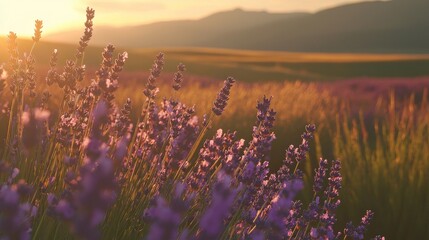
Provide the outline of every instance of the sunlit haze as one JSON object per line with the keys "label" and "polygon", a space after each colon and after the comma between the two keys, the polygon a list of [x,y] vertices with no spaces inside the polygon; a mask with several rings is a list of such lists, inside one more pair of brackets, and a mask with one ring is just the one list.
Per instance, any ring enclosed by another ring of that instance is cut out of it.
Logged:
{"label": "sunlit haze", "polygon": [[85,9],[88,5],[96,10],[95,25],[108,25],[115,26],[134,25],[154,22],[159,21],[183,19],[197,19],[218,11],[223,11],[235,8],[241,8],[245,10],[263,10],[271,12],[280,12],[307,11],[311,12],[345,3],[360,2],[361,0],[257,0],[237,0],[233,1],[227,0],[208,1],[194,0],[117,0],[18,0],[12,1],[0,1],[0,35],[5,35],[10,31],[16,32],[20,36],[31,36],[33,33],[34,20],[39,19],[43,20],[44,24],[44,33],[49,33],[61,29],[78,27],[83,24],[85,17]]}

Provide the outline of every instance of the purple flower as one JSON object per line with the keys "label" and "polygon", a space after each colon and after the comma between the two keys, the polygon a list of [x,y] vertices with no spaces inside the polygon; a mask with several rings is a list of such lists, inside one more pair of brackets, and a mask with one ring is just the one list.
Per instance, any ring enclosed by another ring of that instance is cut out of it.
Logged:
{"label": "purple flower", "polygon": [[[230,175],[234,176],[237,169],[240,163],[242,152],[244,148],[245,139],[241,139],[236,141],[229,147],[229,148],[225,154],[225,158],[223,164],[222,162],[222,167],[225,172]],[[234,131],[234,137],[232,138],[235,138],[235,133]]]}
{"label": "purple flower", "polygon": [[270,109],[271,98],[267,99],[265,96],[257,105],[258,110],[257,121],[253,129],[252,136],[252,140],[247,148],[246,148],[242,157],[242,171],[238,178],[240,182],[245,183],[246,192],[243,197],[244,204],[252,206],[254,211],[259,211],[265,201],[271,201],[266,197],[272,197],[274,189],[268,188],[264,184],[268,177],[269,170],[268,167],[268,154],[271,148],[271,144],[275,139],[275,135],[272,131],[276,112],[272,109]]}
{"label": "purple flower", "polygon": [[270,209],[268,210],[266,220],[260,223],[261,229],[257,229],[256,233],[262,230],[265,234],[266,239],[282,239],[290,233],[292,226],[286,222],[287,218],[294,214],[291,210],[294,204],[293,200],[298,192],[303,188],[303,182],[300,180],[292,180],[287,182],[284,182],[282,188],[278,194],[274,197],[270,204]]}
{"label": "purple flower", "polygon": [[326,196],[327,196],[331,199],[338,198],[341,187],[342,178],[340,170],[341,170],[341,164],[339,160],[334,160],[331,167],[330,174],[330,175],[328,179],[329,184],[327,189],[325,192]]}
{"label": "purple flower", "polygon": [[203,187],[206,187],[210,177],[217,167],[220,162],[225,159],[229,157],[229,162],[230,166],[238,163],[232,162],[239,160],[234,158],[234,153],[231,154],[227,148],[232,145],[235,137],[235,133],[224,133],[222,129],[218,129],[215,136],[211,139],[205,141],[202,148],[200,149],[199,156],[196,162],[197,166],[193,169],[190,181],[191,186],[196,190],[203,191]]}
{"label": "purple flower", "polygon": [[150,70],[150,76],[149,76],[146,84],[146,88],[143,93],[149,99],[154,99],[158,91],[158,89],[155,84],[156,79],[159,77],[164,66],[164,55],[163,53],[159,53],[156,57],[151,69]]}
{"label": "purple flower", "polygon": [[31,189],[25,182],[21,181],[16,184],[3,184],[0,188],[0,238],[5,239],[12,239],[27,240],[31,239],[31,222],[32,218],[36,215],[37,208],[34,206],[32,206],[28,203],[21,203],[22,199],[23,199],[29,196],[31,192]]}
{"label": "purple flower", "polygon": [[317,220],[318,219],[319,219],[320,212],[320,208],[319,203],[320,205],[320,199],[318,195],[313,201],[309,204],[308,209],[303,212],[302,217],[300,224],[302,226],[309,224],[312,222]]}
{"label": "purple flower", "polygon": [[50,62],[50,69],[49,69],[46,77],[46,81],[47,85],[51,85],[54,83],[58,83],[58,82],[60,79],[60,77],[56,69],[58,58],[58,50],[56,49],[54,49],[51,55]]}
{"label": "purple flower", "polygon": [[[374,215],[372,211],[368,210],[367,210],[365,215],[362,218],[361,223],[357,227],[353,226],[352,222],[347,223],[345,228],[344,231],[345,236],[350,237],[355,240],[360,240],[364,239],[364,234],[370,222]],[[378,236],[374,239],[384,239],[384,237]]]}
{"label": "purple flower", "polygon": [[156,196],[154,200],[151,203],[151,207],[146,210],[143,217],[145,221],[151,223],[149,231],[145,239],[150,240],[156,240],[160,239],[171,240],[179,238],[179,226],[182,221],[182,215],[189,207],[190,203],[193,199],[193,196],[185,196],[186,189],[186,185],[182,183],[177,183],[174,189],[174,193],[169,204],[164,198],[160,196]]}
{"label": "purple flower", "polygon": [[21,117],[22,123],[24,127],[23,129],[22,142],[26,149],[31,149],[41,144],[42,145],[46,144],[47,126],[47,122],[50,115],[50,112],[46,110],[34,109],[36,110],[27,110],[23,113]]}
{"label": "purple flower", "polygon": [[211,202],[201,218],[199,226],[200,227],[198,237],[197,239],[215,239],[219,238],[223,231],[225,224],[225,219],[229,216],[231,208],[237,194],[237,189],[232,188],[231,183],[232,179],[221,170],[217,175],[217,180],[213,185]]}
{"label": "purple flower", "polygon": [[88,7],[86,10],[86,17],[85,28],[84,33],[80,40],[76,55],[76,59],[81,59],[85,50],[88,45],[88,43],[92,37],[93,27],[93,21],[92,21],[95,15],[95,11],[92,9]]}
{"label": "purple flower", "polygon": [[183,73],[186,69],[185,65],[181,63],[177,66],[177,71],[174,75],[173,84],[173,86],[172,86],[175,91],[178,91],[181,87],[181,85],[183,81]]}
{"label": "purple flower", "polygon": [[87,160],[85,164],[81,168],[79,178],[75,177],[69,181],[75,183],[71,186],[71,191],[65,194],[57,201],[52,195],[49,200],[50,204],[50,210],[51,214],[67,222],[74,233],[82,239],[100,239],[100,234],[98,227],[104,219],[107,211],[113,204],[117,196],[116,191],[117,186],[114,175],[113,161],[103,156],[99,156],[95,162]]}
{"label": "purple flower", "polygon": [[230,91],[232,87],[235,82],[235,79],[231,77],[229,77],[224,81],[224,85],[223,87],[218,94],[216,99],[213,104],[212,110],[215,115],[221,115],[225,108],[229,99]]}
{"label": "purple flower", "polygon": [[328,166],[328,161],[325,159],[320,158],[319,162],[319,166],[316,171],[315,178],[314,176],[313,190],[315,193],[316,194],[320,193],[323,189],[324,187],[324,183]]}
{"label": "purple flower", "polygon": [[[86,71],[83,56],[93,33],[94,10],[87,8],[85,28],[74,59],[66,61],[63,72],[57,72],[58,51],[53,51],[46,80],[48,85],[56,83],[64,92],[64,101],[60,103],[59,119],[51,130],[48,125],[50,93],[36,98],[35,62],[30,52],[21,59],[18,51],[16,34],[11,32],[8,37],[9,60],[7,74],[0,66],[0,93],[4,91],[6,77],[12,93],[12,104],[6,103],[1,118],[11,129],[4,129],[7,136],[3,141],[7,149],[1,149],[4,157],[0,163],[0,174],[7,173],[0,188],[0,239],[31,239],[31,223],[37,208],[30,205],[29,200],[55,218],[65,223],[77,239],[97,239],[102,237],[101,226],[107,237],[122,239],[215,239],[223,238],[250,239],[337,239],[342,233],[334,233],[335,213],[340,203],[339,195],[342,179],[340,161],[333,161],[328,170],[328,161],[321,158],[313,182],[314,197],[307,206],[295,198],[303,187],[304,177],[302,162],[306,159],[316,126],[311,124],[306,126],[299,145],[291,145],[287,148],[282,167],[276,172],[272,172],[269,165],[271,148],[276,136],[273,131],[277,113],[271,106],[272,98],[265,96],[258,101],[256,119],[249,144],[245,146],[243,139],[238,140],[236,132],[218,130],[212,138],[205,140],[204,136],[211,127],[213,115],[221,115],[227,106],[235,79],[228,77],[213,103],[212,112],[205,116],[200,125],[193,106],[187,106],[173,97],[166,97],[158,102],[156,98],[159,90],[157,83],[165,64],[163,52],[156,56],[144,89],[145,101],[137,123],[133,125],[131,99],[127,99],[122,108],[116,105],[114,92],[119,88],[119,76],[129,55],[125,52],[114,57],[115,47],[109,43],[102,52],[102,63],[89,85],[83,87]],[[373,214],[369,210],[357,227],[349,222],[344,230],[344,236],[362,240]],[[182,87],[185,65],[179,64],[173,79],[172,87],[176,92]],[[23,182],[14,183],[20,174],[39,185],[37,191],[30,197],[31,188]],[[56,225],[46,224],[44,212],[37,219],[37,233],[46,231]],[[46,166],[47,176],[39,177],[37,173],[45,165],[36,164],[38,159],[50,159]],[[39,42],[41,35],[42,21],[37,21],[33,42]],[[22,99],[41,100],[30,104],[40,108],[28,110]],[[16,166],[29,166],[20,173]],[[138,215],[144,213],[143,222],[138,222]],[[21,154],[23,146],[31,156]],[[10,114],[10,118],[3,118],[5,113]],[[113,206],[119,196],[118,204]]]}
{"label": "purple flower", "polygon": [[168,154],[167,163],[166,167],[168,172],[174,171],[190,163],[185,161],[197,137],[199,127],[198,124],[198,119],[195,115],[185,123],[181,123],[183,124],[181,128],[177,133],[177,137],[172,136],[170,148],[167,153]]}
{"label": "purple flower", "polygon": [[335,239],[335,235],[331,226],[326,227],[322,226],[315,228],[311,228],[310,232],[310,236],[312,239],[321,240],[331,240]]}
{"label": "purple flower", "polygon": [[100,130],[103,124],[102,119],[105,119],[108,113],[104,104],[100,101],[94,111],[94,124],[92,127],[91,136],[85,142],[83,146],[86,156],[84,160],[84,164],[80,169],[78,176],[69,171],[65,179],[69,184],[69,188],[60,199],[56,199],[52,196],[49,198],[51,214],[67,222],[72,230],[79,238],[86,239],[99,239],[101,235],[98,227],[103,221],[107,212],[116,200],[117,194],[117,185],[114,168],[113,161],[107,157],[107,145],[98,139],[102,134]]}
{"label": "purple flower", "polygon": [[178,227],[181,221],[180,213],[176,212],[170,208],[165,200],[161,197],[157,197],[154,206],[146,213],[153,223],[152,224],[148,234],[146,237],[147,240],[152,240],[163,239],[167,240],[171,239],[172,240],[177,238],[178,234]]}

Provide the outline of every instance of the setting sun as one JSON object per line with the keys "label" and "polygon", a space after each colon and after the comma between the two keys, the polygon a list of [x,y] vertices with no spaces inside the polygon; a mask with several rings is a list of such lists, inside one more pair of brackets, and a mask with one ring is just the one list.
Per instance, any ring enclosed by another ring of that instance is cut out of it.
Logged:
{"label": "setting sun", "polygon": [[250,10],[277,12],[315,11],[342,3],[358,2],[363,0],[308,0],[304,2],[299,0],[294,0],[282,1],[276,0],[256,1],[240,0],[236,1],[222,0],[215,1],[185,0],[180,1],[160,0],[156,1],[152,0],[112,0],[108,1],[98,0],[22,0],[17,0],[13,1],[0,1],[0,35],[6,35],[10,31],[16,32],[20,36],[30,37],[33,33],[33,26],[34,20],[38,19],[43,20],[45,36],[53,32],[73,28],[78,28],[82,24],[81,20],[86,7],[90,7],[96,9],[96,24],[107,26],[120,26],[144,24],[159,21],[165,21],[183,19],[198,19],[219,11],[230,10],[236,8],[240,8]]}
{"label": "setting sun", "polygon": [[0,1],[0,35],[6,35],[10,30],[18,34],[18,36],[25,36],[27,37],[32,35],[34,30],[34,22],[36,19],[43,20],[44,27],[43,30],[45,34],[59,29],[60,28],[66,28],[75,25],[74,22],[81,20],[84,16],[82,11],[79,11],[73,7],[73,0],[64,0],[60,1],[50,0],[40,0],[36,1],[32,0],[20,0],[16,1]]}

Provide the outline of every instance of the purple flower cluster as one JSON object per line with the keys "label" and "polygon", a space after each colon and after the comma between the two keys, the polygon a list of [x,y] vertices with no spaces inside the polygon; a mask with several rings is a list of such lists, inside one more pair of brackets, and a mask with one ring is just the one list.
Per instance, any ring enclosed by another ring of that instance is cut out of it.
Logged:
{"label": "purple flower cluster", "polygon": [[[235,133],[224,133],[222,129],[218,129],[216,135],[211,139],[205,141],[202,147],[199,152],[199,156],[197,160],[197,165],[193,169],[193,171],[190,177],[190,185],[194,190],[204,191],[208,186],[210,176],[215,168],[220,164],[222,159],[230,158],[227,163],[225,160],[224,168],[228,168],[231,169],[237,167],[239,161],[238,156],[234,158],[234,153],[230,153],[228,152],[235,149],[231,149],[231,145],[235,142]],[[237,145],[235,147],[241,148],[243,146]],[[232,171],[228,171],[229,174],[232,174]]]}
{"label": "purple flower cluster", "polygon": [[[47,80],[48,85],[56,83],[65,95],[58,112],[50,111],[49,92],[36,99],[34,61],[31,54],[20,60],[14,32],[8,36],[8,47],[10,56],[7,76],[0,68],[0,79],[7,78],[13,98],[7,130],[3,141],[7,146],[1,149],[0,173],[7,172],[7,177],[0,175],[0,239],[31,239],[32,226],[37,226],[33,238],[52,238],[47,232],[52,232],[45,219],[55,219],[56,230],[69,234],[64,226],[68,226],[69,232],[80,239],[100,239],[105,237],[115,239],[334,239],[342,236],[361,240],[374,214],[369,210],[358,226],[348,223],[343,232],[336,232],[334,228],[342,183],[341,162],[321,159],[315,173],[313,187],[314,197],[307,206],[297,198],[304,185],[304,175],[300,167],[307,157],[311,140],[316,129],[315,125],[306,125],[300,146],[289,145],[281,168],[277,171],[270,171],[270,150],[276,137],[273,131],[276,113],[271,107],[271,98],[263,97],[257,104],[256,122],[253,128],[251,140],[247,142],[237,137],[237,133],[218,129],[213,137],[206,138],[213,114],[219,116],[226,108],[235,79],[228,77],[213,103],[212,112],[200,122],[193,106],[187,106],[175,97],[156,99],[159,90],[156,83],[164,67],[164,53],[157,54],[143,93],[146,98],[137,123],[132,122],[133,105],[130,98],[120,108],[115,101],[115,94],[120,85],[119,76],[129,55],[125,52],[114,58],[114,45],[107,45],[102,52],[102,62],[96,76],[88,86],[81,86],[85,77],[84,52],[92,35],[94,11],[88,8],[84,34],[80,41],[75,61],[66,61],[63,73],[56,72],[58,52],[53,50]],[[175,92],[182,87],[185,65],[179,64],[171,86]],[[21,175],[34,186],[35,192],[30,196],[31,188],[22,181],[13,184],[20,168],[26,171]],[[36,21],[34,42],[39,42],[42,24]],[[24,100],[28,94],[34,102],[31,109]],[[55,120],[48,119],[51,113],[60,116]],[[4,88],[0,81],[0,92]],[[40,209],[38,214],[34,205]]]}
{"label": "purple flower cluster", "polygon": [[[22,179],[15,184],[11,183],[17,176],[19,172],[19,169],[13,168],[7,182],[2,184],[0,188],[0,239],[12,239],[27,240],[31,239],[31,234],[32,230],[31,225],[31,221],[37,212],[37,207],[27,202],[21,202],[32,193],[32,188],[25,183]],[[4,172],[5,169],[0,169]]]}
{"label": "purple flower cluster", "polygon": [[71,167],[68,171],[66,181],[69,186],[59,199],[53,195],[49,195],[48,199],[52,215],[69,223],[72,231],[78,236],[83,239],[100,239],[100,234],[97,228],[103,221],[109,208],[113,205],[117,196],[117,186],[113,162],[107,155],[107,145],[100,140],[102,134],[101,130],[107,118],[108,111],[107,104],[101,100],[96,106],[93,113],[93,124],[91,136],[83,143],[85,156],[83,163],[79,170],[79,174],[75,174]]}
{"label": "purple flower cluster", "polygon": [[169,204],[162,196],[156,196],[151,203],[151,206],[145,210],[143,217],[145,221],[151,225],[148,233],[145,239],[151,240],[164,239],[168,240],[172,240],[177,239],[179,235],[181,239],[187,239],[187,233],[185,230],[181,235],[179,232],[179,227],[182,221],[182,217],[186,212],[189,208],[194,196],[192,195],[186,195],[186,185],[182,183],[177,183],[174,190],[171,200]]}
{"label": "purple flower cluster", "polygon": [[[7,41],[9,56],[9,60],[7,68],[10,73],[10,89],[13,96],[24,95],[23,90],[28,90],[30,98],[34,98],[36,95],[35,89],[36,87],[36,75],[34,67],[35,61],[32,55],[32,51],[36,43],[40,41],[41,35],[41,30],[44,24],[39,20],[35,20],[35,34],[33,37],[33,47],[29,53],[24,53],[22,58],[21,58],[18,50],[17,37],[15,33],[11,32],[9,33]],[[22,102],[19,104],[23,104]]]}
{"label": "purple flower cluster", "polygon": [[362,217],[360,225],[356,226],[357,227],[353,226],[352,222],[347,223],[346,227],[344,230],[344,235],[351,238],[356,240],[360,240],[364,239],[364,234],[370,222],[373,217],[374,213],[372,211],[368,210],[364,216],[365,217]]}
{"label": "purple flower cluster", "polygon": [[232,181],[231,177],[224,172],[220,171],[217,175],[217,180],[213,184],[211,203],[210,204],[202,215],[199,226],[199,231],[197,234],[197,239],[218,239],[223,232],[226,224],[226,218],[230,215],[233,204],[239,189],[232,186]]}
{"label": "purple flower cluster", "polygon": [[128,53],[126,52],[119,54],[116,60],[113,59],[113,55],[115,48],[113,45],[109,44],[104,49],[102,56],[103,57],[102,62],[100,68],[96,73],[97,79],[93,81],[93,85],[98,89],[92,92],[96,95],[100,94],[102,99],[108,103],[110,109],[114,106],[112,102],[115,98],[113,93],[118,89],[118,84],[119,74],[123,69],[125,62],[128,57]]}

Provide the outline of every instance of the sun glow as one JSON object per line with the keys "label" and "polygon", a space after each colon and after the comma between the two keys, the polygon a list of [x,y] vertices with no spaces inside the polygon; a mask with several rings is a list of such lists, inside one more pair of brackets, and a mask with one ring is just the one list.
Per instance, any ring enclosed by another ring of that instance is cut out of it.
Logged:
{"label": "sun glow", "polygon": [[15,32],[19,37],[29,37],[33,35],[34,23],[36,19],[42,20],[44,24],[42,36],[46,36],[51,33],[64,31],[72,28],[75,29],[82,27],[85,19],[85,9],[88,6],[96,10],[94,26],[125,26],[152,23],[152,22],[187,19],[198,19],[220,11],[225,11],[237,8],[256,11],[264,10],[274,12],[313,11],[342,3],[349,3],[363,1],[376,1],[374,0],[327,0],[323,1],[317,0],[290,0],[286,1],[272,0],[259,1],[249,0],[238,0],[234,1],[226,0],[209,1],[193,0],[183,0],[179,1],[163,0],[44,0],[0,0],[0,36],[6,35],[11,31]]}
{"label": "sun glow", "polygon": [[43,32],[47,33],[64,28],[68,28],[76,25],[77,22],[81,22],[84,17],[84,12],[80,12],[75,8],[73,6],[73,0],[36,0],[38,1],[30,0],[10,0],[6,1],[0,1],[0,35],[7,35],[11,30],[19,36],[31,37],[34,32],[34,22],[36,19],[43,20]]}

